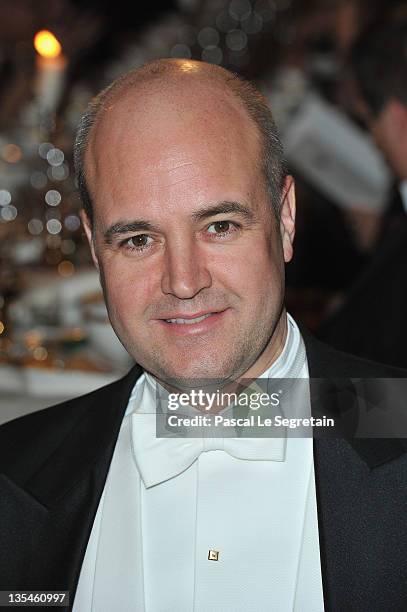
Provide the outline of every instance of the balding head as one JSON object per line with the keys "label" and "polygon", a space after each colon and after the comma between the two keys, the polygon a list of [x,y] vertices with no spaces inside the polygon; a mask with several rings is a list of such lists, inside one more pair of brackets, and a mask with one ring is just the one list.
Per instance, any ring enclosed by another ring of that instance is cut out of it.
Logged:
{"label": "balding head", "polygon": [[[232,129],[246,130],[258,143],[258,154],[256,158],[263,174],[273,211],[278,217],[285,174],[282,148],[272,116],[265,99],[255,87],[238,76],[220,67],[205,63],[187,60],[161,59],[149,63],[122,76],[104,90],[91,102],[80,123],[75,144],[74,156],[79,188],[84,208],[89,219],[93,224],[93,210],[92,195],[88,179],[87,154],[94,141],[99,140],[98,146],[104,146],[97,137],[98,126],[114,121],[115,115],[131,106],[132,112],[129,121],[142,124],[155,121],[154,111],[163,111],[163,106],[167,104],[169,125],[177,116],[184,121],[200,113],[207,130],[211,130],[219,121],[228,120]],[[211,121],[211,117],[218,120]]]}

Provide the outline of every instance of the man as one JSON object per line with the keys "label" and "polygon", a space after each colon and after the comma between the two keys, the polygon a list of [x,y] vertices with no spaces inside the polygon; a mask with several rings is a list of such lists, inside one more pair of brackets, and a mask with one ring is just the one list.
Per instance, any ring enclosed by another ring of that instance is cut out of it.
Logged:
{"label": "man", "polygon": [[[1,546],[0,585],[2,589],[68,590],[75,612],[115,610],[218,611],[401,610],[407,599],[404,564],[407,548],[403,538],[407,459],[401,440],[318,439],[281,437],[249,440],[157,438],[151,420],[157,389],[188,390],[196,380],[213,380],[221,386],[245,378],[369,377],[392,376],[398,373],[334,352],[302,333],[284,310],[284,263],[292,258],[295,206],[293,179],[285,175],[280,143],[264,98],[249,84],[221,68],[186,60],[159,60],[130,73],[101,93],[83,118],[77,138],[76,163],[84,205],[83,222],[104,291],[112,326],[138,365],[124,379],[91,394],[10,423],[0,428]],[[327,380],[320,404],[338,404],[339,392],[333,381]],[[312,382],[301,398],[307,410],[317,411],[317,399]],[[345,411],[356,398],[347,393]]]}
{"label": "man", "polygon": [[322,327],[319,332],[319,337],[341,350],[345,350],[363,357],[405,368],[407,364],[405,346],[407,339],[405,316],[407,305],[407,286],[405,269],[407,257],[407,53],[407,18],[400,21],[376,25],[362,36],[355,45],[350,58],[350,67],[358,94],[358,110],[378,147],[383,153],[395,178],[395,188],[387,210],[380,221],[381,228],[378,241],[365,268],[351,287],[343,304]]}

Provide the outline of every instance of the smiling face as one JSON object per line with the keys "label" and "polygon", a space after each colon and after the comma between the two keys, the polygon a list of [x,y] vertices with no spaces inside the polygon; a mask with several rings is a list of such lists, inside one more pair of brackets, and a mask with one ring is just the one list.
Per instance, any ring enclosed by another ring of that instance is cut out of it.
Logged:
{"label": "smiling face", "polygon": [[177,380],[182,387],[188,378],[234,379],[241,375],[257,376],[269,366],[281,350],[285,335],[285,316],[283,311],[284,261],[291,258],[294,227],[294,190],[287,181],[281,223],[276,221],[267,195],[259,161],[259,138],[254,126],[239,103],[220,85],[197,82],[192,86],[161,88],[154,85],[136,95],[131,91],[112,103],[99,120],[92,133],[85,159],[88,182],[94,207],[93,234],[85,215],[84,222],[94,260],[99,269],[111,322],[119,338],[136,361],[160,380]]}

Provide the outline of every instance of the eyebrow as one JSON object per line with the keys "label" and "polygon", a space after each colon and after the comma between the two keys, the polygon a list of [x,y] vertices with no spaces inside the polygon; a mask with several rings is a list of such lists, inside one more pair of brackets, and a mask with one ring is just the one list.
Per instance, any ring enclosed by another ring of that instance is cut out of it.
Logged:
{"label": "eyebrow", "polygon": [[130,222],[124,222],[120,221],[110,226],[104,233],[104,239],[107,244],[111,244],[114,238],[121,235],[130,233],[135,232],[143,231],[148,232],[157,232],[160,230],[155,226],[149,222],[144,220],[135,220]]}
{"label": "eyebrow", "polygon": [[[192,213],[191,217],[194,222],[199,222],[220,214],[237,214],[243,217],[249,222],[253,221],[254,217],[253,211],[246,205],[238,202],[230,201],[223,201],[218,204],[202,208]],[[115,237],[125,234],[142,231],[147,232],[160,232],[159,228],[147,220],[135,220],[131,221],[120,221],[110,226],[103,234],[106,244],[112,244]]]}
{"label": "eyebrow", "polygon": [[253,221],[254,217],[253,211],[246,205],[238,202],[230,201],[224,201],[215,205],[202,208],[192,214],[192,219],[198,222],[219,214],[237,214],[243,217],[248,221]]}

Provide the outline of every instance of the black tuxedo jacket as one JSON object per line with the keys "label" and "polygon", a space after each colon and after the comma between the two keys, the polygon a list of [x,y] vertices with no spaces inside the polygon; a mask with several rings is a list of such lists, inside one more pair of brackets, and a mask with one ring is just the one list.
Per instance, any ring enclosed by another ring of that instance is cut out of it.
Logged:
{"label": "black tuxedo jacket", "polygon": [[403,208],[398,190],[390,209],[383,222],[382,235],[363,270],[359,274],[348,291],[344,301],[317,330],[317,337],[339,350],[349,352],[364,358],[382,362],[407,369],[407,322],[406,318],[407,304],[407,216]]}
{"label": "black tuxedo jacket", "polygon": [[[82,397],[10,422],[0,427],[0,590],[69,590],[71,605],[62,610],[71,609],[85,552],[130,392],[141,371],[137,365],[123,379]],[[314,439],[314,451],[321,560],[325,609],[337,612],[391,612],[407,610],[407,450],[403,440],[369,439],[349,440],[337,439]],[[399,372],[337,352],[304,333],[310,377],[384,377],[401,376]],[[313,404],[313,390],[311,385],[311,400]]]}

